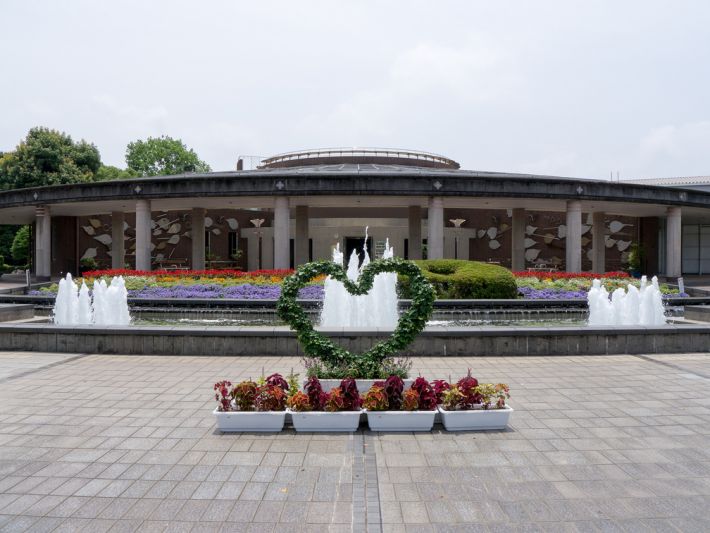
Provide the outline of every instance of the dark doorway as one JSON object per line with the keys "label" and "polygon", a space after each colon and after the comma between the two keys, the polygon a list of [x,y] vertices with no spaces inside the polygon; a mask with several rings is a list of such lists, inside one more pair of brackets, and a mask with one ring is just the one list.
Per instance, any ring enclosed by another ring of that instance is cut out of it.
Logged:
{"label": "dark doorway", "polygon": [[[364,237],[345,237],[345,257],[346,269],[348,267],[350,256],[355,249],[359,258],[358,266],[361,264],[364,258],[363,247]],[[372,260],[372,238],[368,238],[367,243],[367,252]]]}

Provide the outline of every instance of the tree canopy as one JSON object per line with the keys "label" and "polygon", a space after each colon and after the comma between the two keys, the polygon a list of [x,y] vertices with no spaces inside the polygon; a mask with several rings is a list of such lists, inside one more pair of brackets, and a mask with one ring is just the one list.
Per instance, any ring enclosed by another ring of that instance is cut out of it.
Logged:
{"label": "tree canopy", "polygon": [[211,170],[208,164],[200,159],[194,150],[188,148],[180,139],[176,139],[166,136],[155,138],[149,137],[146,141],[140,140],[129,143],[126,152],[126,162],[129,170],[134,171],[143,176],[178,174],[188,172],[207,172]]}
{"label": "tree canopy", "polygon": [[18,145],[14,151],[3,154],[0,160],[0,186],[4,189],[11,189],[93,181],[101,165],[100,155],[96,146],[83,140],[75,142],[70,136],[62,132],[41,127],[31,129],[24,140]]}
{"label": "tree canopy", "polygon": [[95,176],[95,181],[107,181],[133,178],[139,176],[137,172],[130,169],[123,169],[110,165],[102,165],[97,172]]}

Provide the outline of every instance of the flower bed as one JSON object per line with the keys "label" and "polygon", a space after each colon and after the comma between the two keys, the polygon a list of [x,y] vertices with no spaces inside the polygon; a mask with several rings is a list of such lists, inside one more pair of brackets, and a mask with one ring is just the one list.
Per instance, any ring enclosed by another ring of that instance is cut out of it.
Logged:
{"label": "flower bed", "polygon": [[[281,295],[283,280],[295,271],[289,270],[263,270],[247,272],[232,270],[206,270],[202,271],[174,270],[166,271],[103,270],[86,272],[83,278],[91,287],[94,279],[102,278],[108,281],[112,276],[123,275],[130,298],[157,299],[188,299],[192,298],[257,300],[264,299],[278,299]],[[609,292],[619,287],[624,288],[629,284],[639,285],[639,281],[622,272],[611,272],[603,274],[583,273],[522,271],[514,273],[518,297],[525,299],[585,299],[593,279],[601,279]],[[298,298],[320,300],[324,297],[323,276],[319,276],[299,290]],[[664,296],[688,296],[665,284],[659,284]],[[56,284],[28,294],[55,296],[57,288]]]}
{"label": "flower bed", "polygon": [[[544,299],[548,300],[561,299],[585,299],[594,279],[601,279],[603,284],[610,293],[619,288],[625,288],[630,284],[639,287],[640,281],[630,277],[626,272],[613,272],[602,274],[597,274],[585,272],[576,273],[558,272],[514,272],[519,295],[525,299]],[[688,295],[679,293],[678,289],[670,287],[666,284],[660,284],[660,289],[664,296],[686,296]]]}
{"label": "flower bed", "polygon": [[[90,288],[96,279],[110,280],[112,276],[124,276],[129,298],[158,299],[186,299],[195,298],[218,299],[222,298],[255,300],[262,299],[276,299],[280,297],[283,280],[294,272],[290,270],[263,270],[247,272],[231,270],[184,271],[176,270],[151,272],[128,270],[104,270],[86,272],[83,279],[77,280],[80,285],[83,280]],[[323,299],[323,277],[318,277],[299,291],[298,297],[302,299]],[[54,284],[38,291],[30,291],[30,295],[56,295],[58,285]]]}

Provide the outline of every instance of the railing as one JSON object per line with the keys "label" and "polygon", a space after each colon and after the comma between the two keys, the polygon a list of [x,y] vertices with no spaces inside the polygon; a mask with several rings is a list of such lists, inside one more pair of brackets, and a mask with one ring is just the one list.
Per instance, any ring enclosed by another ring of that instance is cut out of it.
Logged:
{"label": "railing", "polygon": [[261,165],[263,167],[289,161],[320,158],[341,157],[380,157],[419,160],[433,162],[446,165],[459,166],[454,160],[440,155],[421,151],[396,149],[378,148],[328,148],[324,149],[305,150],[283,153],[262,160]]}

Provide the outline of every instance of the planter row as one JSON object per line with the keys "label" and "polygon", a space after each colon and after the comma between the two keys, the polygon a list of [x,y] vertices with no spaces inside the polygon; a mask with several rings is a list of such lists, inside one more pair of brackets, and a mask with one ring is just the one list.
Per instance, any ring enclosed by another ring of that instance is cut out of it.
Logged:
{"label": "planter row", "polygon": [[295,412],[290,410],[282,411],[248,412],[232,411],[225,412],[214,410],[218,429],[223,432],[277,432],[282,430],[286,421],[286,414],[290,415],[294,430],[301,432],[352,432],[359,429],[361,414],[366,414],[369,428],[374,431],[398,431],[402,432],[421,431],[430,431],[433,427],[435,415],[439,412],[445,429],[449,431],[493,430],[503,429],[507,426],[513,409],[507,406],[501,409],[455,411],[447,411],[440,407],[435,411],[369,411],[365,410],[330,412]]}

